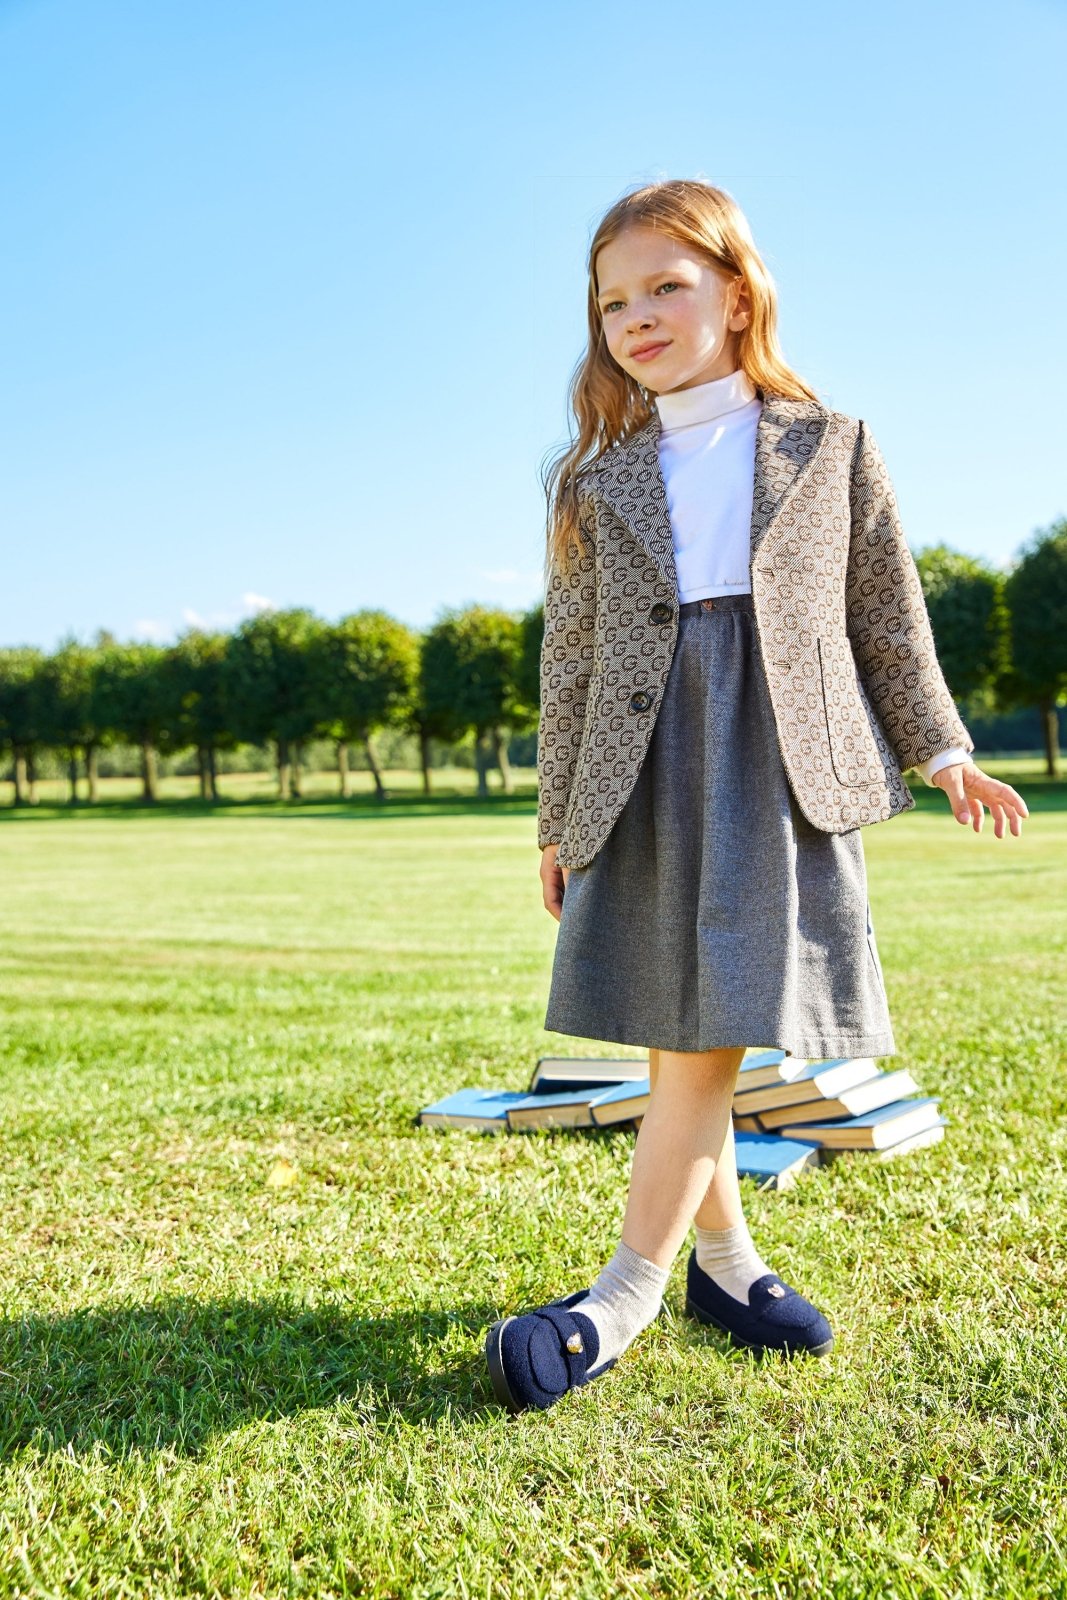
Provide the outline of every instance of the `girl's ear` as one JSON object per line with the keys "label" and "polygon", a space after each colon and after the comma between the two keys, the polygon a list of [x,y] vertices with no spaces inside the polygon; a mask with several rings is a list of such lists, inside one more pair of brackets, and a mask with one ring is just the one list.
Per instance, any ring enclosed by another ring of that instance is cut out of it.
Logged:
{"label": "girl's ear", "polygon": [[[751,314],[751,308],[748,303],[747,284],[743,274],[736,274],[734,278],[733,309],[730,320],[732,321],[734,316],[743,315],[745,319],[741,326],[746,327]],[[741,331],[739,328],[733,331]]]}

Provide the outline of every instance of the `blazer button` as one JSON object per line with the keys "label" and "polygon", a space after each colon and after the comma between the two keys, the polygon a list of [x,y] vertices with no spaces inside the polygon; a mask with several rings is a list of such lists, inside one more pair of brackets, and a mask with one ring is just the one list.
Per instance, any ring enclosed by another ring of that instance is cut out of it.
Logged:
{"label": "blazer button", "polygon": [[631,697],[629,704],[631,709],[638,712],[646,711],[652,704],[652,695],[646,691],[637,691]]}
{"label": "blazer button", "polygon": [[655,623],[663,623],[669,621],[673,614],[672,608],[667,604],[663,602],[657,602],[651,608],[649,614],[650,620]]}

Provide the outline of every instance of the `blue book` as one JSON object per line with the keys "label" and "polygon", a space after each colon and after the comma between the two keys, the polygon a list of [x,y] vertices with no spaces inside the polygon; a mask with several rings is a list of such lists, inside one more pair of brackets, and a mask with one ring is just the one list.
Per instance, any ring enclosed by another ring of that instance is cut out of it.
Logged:
{"label": "blue book", "polygon": [[614,1083],[584,1090],[567,1089],[548,1094],[473,1087],[465,1087],[420,1110],[416,1120],[421,1125],[504,1131],[512,1128],[553,1127],[587,1127],[593,1125],[591,1106],[615,1094],[620,1086]]}
{"label": "blue book", "polygon": [[880,1075],[874,1058],[835,1058],[805,1063],[802,1068],[787,1080],[779,1080],[762,1087],[753,1087],[738,1073],[732,1108],[740,1114],[756,1113],[809,1101],[815,1103],[815,1116],[820,1114],[817,1102],[838,1096],[843,1092]]}
{"label": "blue book", "polygon": [[939,1123],[939,1097],[921,1097],[896,1100],[861,1114],[831,1121],[797,1123],[794,1127],[786,1126],[780,1131],[787,1136],[800,1136],[820,1146],[839,1149],[878,1149],[890,1146]]}
{"label": "blue book", "polygon": [[851,1150],[844,1148],[822,1147],[820,1153],[821,1164],[828,1164],[850,1155],[855,1156],[863,1160],[881,1162],[892,1159],[938,1142],[944,1137],[945,1128],[949,1125],[949,1119],[941,1114],[931,1126],[909,1135],[891,1144],[863,1150]]}
{"label": "blue book", "polygon": [[[835,1095],[815,1100],[806,1095],[799,1095],[796,1100],[784,1100],[768,1109],[757,1108],[760,1125],[766,1131],[792,1129],[802,1124],[833,1121],[840,1122],[865,1114],[918,1093],[919,1086],[908,1070],[898,1069],[891,1072],[877,1072],[847,1088],[840,1088]],[[778,1091],[757,1091],[753,1098]],[[741,1109],[735,1099],[735,1109]]]}
{"label": "blue book", "polygon": [[735,1088],[735,1095],[756,1089],[793,1081],[810,1065],[806,1059],[787,1055],[782,1048],[749,1050],[741,1061]]}
{"label": "blue book", "polygon": [[649,1069],[648,1053],[642,1056],[599,1056],[595,1057],[543,1056],[538,1058],[527,1092],[549,1093],[566,1088],[592,1088],[624,1082],[631,1082],[645,1078]]}
{"label": "blue book", "polygon": [[650,1077],[646,1076],[638,1081],[621,1083],[608,1089],[606,1093],[593,1102],[591,1110],[594,1125],[605,1126],[642,1118],[647,1107],[651,1093]]}
{"label": "blue book", "polygon": [[417,1122],[422,1125],[507,1131],[507,1108],[530,1097],[525,1091],[505,1091],[497,1089],[465,1087],[430,1105],[418,1113]]}
{"label": "blue book", "polygon": [[508,1106],[506,1114],[509,1128],[519,1130],[540,1127],[590,1127],[594,1125],[593,1109],[618,1097],[620,1087],[632,1090],[633,1086],[610,1083],[587,1089],[572,1088],[546,1093],[537,1092],[526,1095],[519,1101]]}
{"label": "blue book", "polygon": [[787,1139],[782,1136],[735,1130],[736,1165],[739,1176],[749,1176],[768,1180],[761,1186],[782,1189],[792,1185],[798,1172],[805,1167],[819,1165],[819,1148],[817,1144],[799,1140]]}

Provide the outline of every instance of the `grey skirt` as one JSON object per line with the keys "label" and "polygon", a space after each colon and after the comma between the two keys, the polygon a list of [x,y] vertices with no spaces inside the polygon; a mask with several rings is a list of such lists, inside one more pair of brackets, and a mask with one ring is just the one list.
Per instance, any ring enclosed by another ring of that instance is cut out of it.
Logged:
{"label": "grey skirt", "polygon": [[586,867],[569,871],[557,937],[544,1028],[578,1037],[677,1051],[731,1047],[779,1048],[808,1060],[897,1053],[870,910],[861,829],[834,835],[815,828],[800,812],[782,762],[756,633],[752,594],[733,594],[681,607],[676,648],[646,756],[633,789],[604,844]]}

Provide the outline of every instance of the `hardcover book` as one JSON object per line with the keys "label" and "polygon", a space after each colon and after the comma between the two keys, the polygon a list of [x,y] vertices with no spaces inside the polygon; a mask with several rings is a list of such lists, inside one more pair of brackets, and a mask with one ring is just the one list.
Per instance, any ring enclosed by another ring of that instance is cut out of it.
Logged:
{"label": "hardcover book", "polygon": [[811,1123],[837,1121],[872,1111],[917,1092],[918,1085],[907,1070],[901,1069],[887,1073],[880,1073],[841,1092],[833,1098],[782,1106],[759,1112],[760,1123],[767,1130],[794,1128]]}
{"label": "hardcover book", "polygon": [[787,1139],[781,1136],[735,1131],[736,1164],[739,1176],[748,1176],[766,1180],[761,1186],[782,1189],[792,1186],[799,1171],[808,1166],[819,1165],[819,1148],[815,1144],[799,1140]]}
{"label": "hardcover book", "polygon": [[465,1087],[422,1109],[416,1119],[420,1125],[507,1131],[507,1110],[509,1106],[529,1099],[526,1092],[472,1087]]}
{"label": "hardcover book", "polygon": [[528,1088],[528,1093],[546,1093],[567,1088],[592,1088],[600,1085],[645,1080],[649,1072],[649,1059],[646,1055],[633,1057],[613,1056],[582,1057],[542,1056],[537,1060]]}
{"label": "hardcover book", "polygon": [[[843,1149],[875,1149],[892,1145],[912,1134],[922,1131],[939,1123],[938,1096],[896,1100],[864,1113],[833,1121],[825,1120],[796,1124],[804,1133],[796,1135],[822,1146]],[[787,1124],[781,1131],[787,1137],[791,1136],[791,1127]]]}
{"label": "hardcover book", "polygon": [[789,1082],[780,1082],[741,1092],[742,1079],[739,1073],[734,1099],[734,1109],[742,1114],[759,1113],[780,1106],[790,1106],[804,1102],[830,1099],[855,1086],[878,1075],[879,1069],[873,1058],[835,1058],[830,1060],[807,1063]]}

